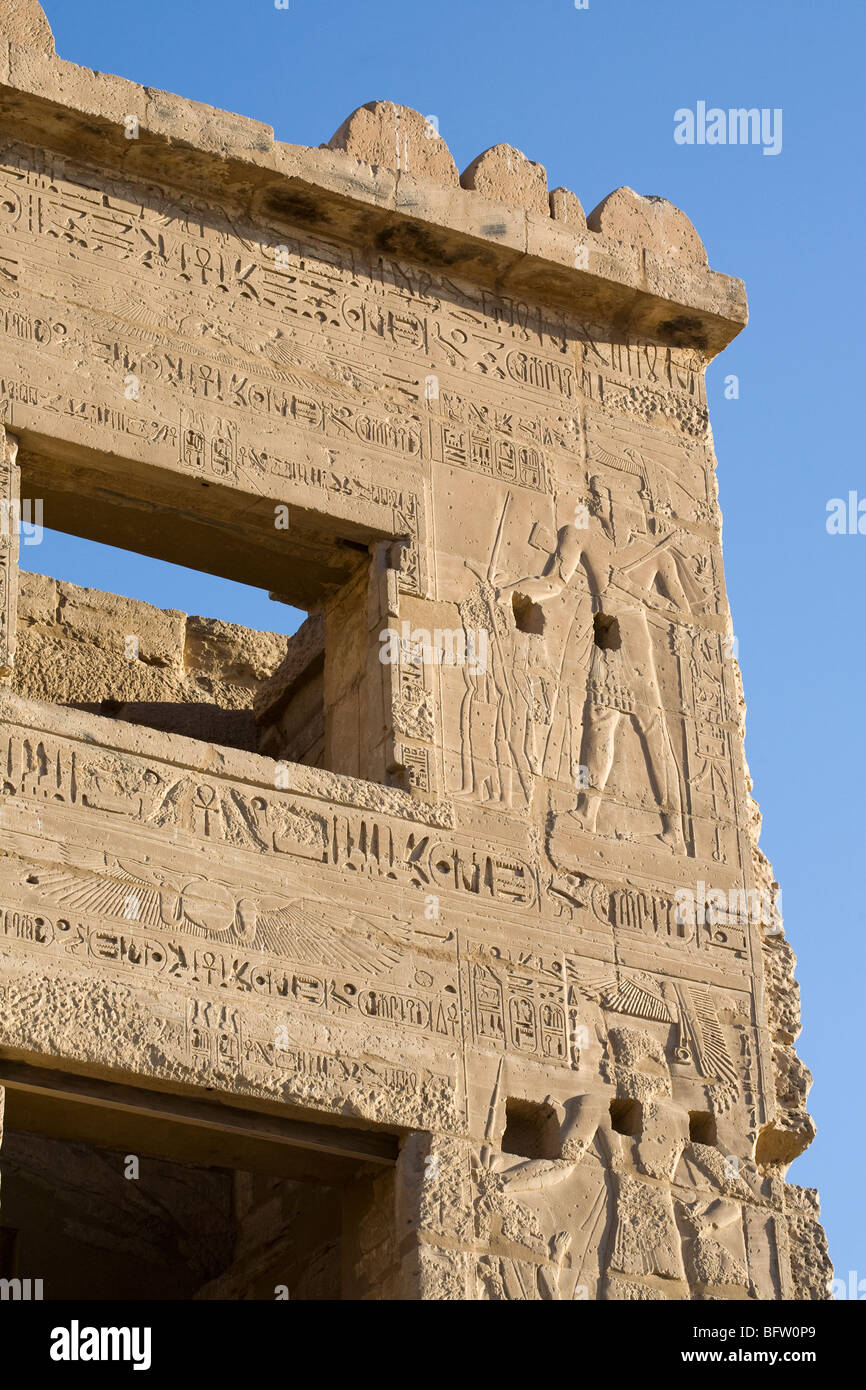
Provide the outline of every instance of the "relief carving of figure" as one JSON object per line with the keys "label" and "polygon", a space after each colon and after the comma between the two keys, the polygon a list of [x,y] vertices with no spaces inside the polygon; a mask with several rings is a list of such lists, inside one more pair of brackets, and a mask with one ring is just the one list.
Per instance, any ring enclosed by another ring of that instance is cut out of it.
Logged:
{"label": "relief carving of figure", "polygon": [[503,1091],[504,1062],[500,1064],[485,1140],[473,1162],[476,1232],[488,1250],[478,1258],[479,1297],[544,1301],[570,1299],[641,1300],[755,1296],[755,1276],[748,1272],[742,1202],[766,1206],[761,1177],[749,1160],[736,1160],[691,1139],[689,1109],[676,1094],[664,1040],[647,1027],[608,1026],[603,1009],[587,999],[580,1006],[578,1078],[586,1090],[562,1104],[547,1096],[549,1156],[525,1156],[495,1146],[489,1138]]}
{"label": "relief carving of figure", "polygon": [[[688,568],[676,529],[660,533],[643,479],[623,473],[611,484],[594,475],[589,485],[590,526],[564,525],[557,532],[556,546],[538,573],[497,585],[496,595],[502,612],[524,616],[515,635],[510,714],[526,769],[556,777],[564,758],[580,792],[572,816],[579,829],[597,834],[599,811],[626,723],[631,725],[639,738],[643,767],[630,774],[639,798],[648,790],[661,818],[660,840],[676,853],[685,849],[679,764],[665,715],[654,647],[654,629],[668,627],[671,614],[690,615],[705,598]],[[568,592],[573,599],[573,611],[558,661],[544,648],[542,607]],[[533,626],[532,607],[541,615]],[[495,546],[490,575],[495,577]]]}
{"label": "relief carving of figure", "polygon": [[675,853],[685,850],[679,764],[665,715],[654,647],[653,628],[648,615],[690,614],[702,597],[677,546],[679,533],[673,529],[662,536],[649,530],[658,524],[647,518],[646,497],[640,480],[624,474],[609,485],[596,475],[590,482],[590,510],[597,524],[586,533],[585,558],[594,602],[594,633],[579,762],[585,770],[586,787],[580,791],[573,817],[580,829],[596,834],[599,811],[625,725],[630,722],[638,736],[644,764],[642,780],[648,782],[661,817],[661,841]]}
{"label": "relief carving of figure", "polygon": [[[579,757],[583,710],[593,629],[590,594],[581,565],[586,532],[569,522],[558,529],[555,550],[548,557],[540,573],[502,584],[496,592],[500,603],[523,617],[524,629],[514,665],[523,695],[525,715],[524,741],[534,771],[556,776],[565,761],[565,776],[573,779]],[[537,633],[543,630],[544,616],[540,606],[551,603],[567,592],[575,599],[558,660],[548,649],[548,643]],[[545,697],[539,710],[539,694]]]}

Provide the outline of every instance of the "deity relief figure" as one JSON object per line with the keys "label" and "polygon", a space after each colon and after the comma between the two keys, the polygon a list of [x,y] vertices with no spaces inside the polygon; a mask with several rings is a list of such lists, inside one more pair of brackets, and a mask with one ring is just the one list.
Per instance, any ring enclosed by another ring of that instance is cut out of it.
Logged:
{"label": "deity relief figure", "polygon": [[531,793],[531,775],[521,743],[514,740],[515,710],[519,699],[510,653],[507,648],[509,634],[505,616],[493,601],[493,590],[489,580],[479,577],[470,594],[459,605],[461,623],[467,633],[483,631],[489,634],[488,657],[483,670],[464,662],[461,669],[464,686],[460,707],[461,785],[458,794],[508,806],[513,804],[516,786],[527,802]]}
{"label": "deity relief figure", "polygon": [[[572,778],[579,758],[582,717],[593,628],[591,600],[585,574],[580,570],[586,532],[569,522],[559,528],[554,552],[548,556],[540,574],[501,584],[496,591],[500,605],[527,616],[514,666],[525,709],[523,739],[533,771],[539,773],[546,769],[554,777],[564,755],[567,760],[567,775]],[[543,619],[532,622],[530,607],[548,604],[566,594],[574,601],[558,660],[543,637],[531,628],[541,629]],[[556,758],[552,767],[550,753]],[[539,710],[539,696],[544,698]]]}
{"label": "deity relief figure", "polygon": [[[475,575],[476,583],[458,608],[467,639],[482,629],[489,634],[488,657],[483,670],[473,670],[468,664],[463,666],[464,691],[460,706],[461,794],[510,806],[519,798],[527,805],[531,800],[535,776],[542,771],[550,736],[551,725],[564,675],[563,662],[553,660],[542,623],[525,608],[555,597],[567,589],[580,560],[580,535],[573,525],[560,528],[555,554],[546,561],[541,577],[499,588],[498,557],[505,536],[510,494],[503,505],[486,572],[482,573],[466,560],[467,568]],[[575,643],[568,642],[564,654],[570,654]]]}

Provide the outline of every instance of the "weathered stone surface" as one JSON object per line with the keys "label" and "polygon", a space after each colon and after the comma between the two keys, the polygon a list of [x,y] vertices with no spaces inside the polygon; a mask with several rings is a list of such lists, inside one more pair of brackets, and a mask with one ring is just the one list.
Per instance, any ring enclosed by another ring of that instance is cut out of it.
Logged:
{"label": "weathered stone surface", "polygon": [[[119,1235],[111,1260],[170,1250],[176,1289],[205,1298],[318,1297],[636,1301],[825,1298],[829,1269],[814,1194],[785,1184],[785,1170],[815,1132],[805,1108],[810,1076],[794,1052],[800,1005],[744,756],[744,699],[730,634],[704,370],[746,321],[742,284],[711,270],[692,224],[672,205],[619,188],[585,220],[578,198],[507,145],[488,150],[458,179],[447,148],[420,114],[380,101],[356,110],[324,149],[280,145],[263,125],[65,63],[6,0],[9,41],[0,78],[0,421],[6,513],[38,499],[48,525],[255,585],[310,613],[291,640],[16,571],[17,527],[0,549],[0,1084],[8,1093],[3,1197],[24,1214],[59,1164],[51,1115],[83,1112],[58,1211],[78,1210],[89,1241],[112,1244],[111,1221],[101,1213],[108,1152],[159,1132],[159,1180],[136,1211],[163,1202],[159,1227]],[[170,1163],[232,1172],[211,1187],[221,1222],[214,1261],[189,1252],[200,1194]]]}
{"label": "weathered stone surface", "polygon": [[54,54],[54,41],[50,26],[41,5],[35,0],[5,0],[2,18],[2,36],[6,41],[48,54]]}
{"label": "weathered stone surface", "polygon": [[18,440],[3,430],[0,446],[0,679],[9,675],[14,663],[17,638],[18,565],[20,521],[20,470],[17,464]]}
{"label": "weathered stone surface", "polygon": [[415,110],[386,101],[374,101],[356,109],[339,128],[329,142],[327,148],[344,152],[362,163],[432,180],[446,187],[458,187],[459,181],[458,172],[447,146],[433,124]]}
{"label": "weathered stone surface", "polygon": [[565,223],[579,232],[586,228],[586,217],[579,199],[574,193],[563,187],[558,187],[550,192],[550,214],[554,220]]}
{"label": "weathered stone surface", "polygon": [[275,634],[255,632],[217,620],[157,609],[145,603],[57,581],[38,574],[22,573],[19,591],[18,646],[11,687],[32,699],[73,706],[121,720],[257,751],[260,731],[253,710],[259,691],[285,659],[290,640]]}
{"label": "weathered stone surface", "polygon": [[501,144],[483,151],[463,172],[459,180],[464,188],[476,191],[486,199],[542,216],[550,214],[546,172],[540,164],[531,161],[520,151],[508,145]]}
{"label": "weathered stone surface", "polygon": [[660,255],[673,255],[699,265],[707,265],[706,250],[688,217],[665,198],[639,195],[629,188],[623,186],[610,194],[588,215],[587,224],[590,229],[622,245],[639,247]]}

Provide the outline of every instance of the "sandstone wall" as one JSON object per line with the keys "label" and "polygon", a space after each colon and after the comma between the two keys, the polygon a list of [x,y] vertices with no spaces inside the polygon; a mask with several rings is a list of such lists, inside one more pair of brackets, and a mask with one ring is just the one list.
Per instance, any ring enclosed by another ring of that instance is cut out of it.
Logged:
{"label": "sandstone wall", "polygon": [[[797,995],[744,757],[744,698],[733,650],[704,370],[747,321],[743,284],[714,270],[690,220],[664,199],[619,187],[586,217],[574,192],[548,188],[544,167],[506,144],[484,151],[461,174],[431,122],[403,106],[371,101],[316,150],[275,142],[270,127],[62,62],[28,1],[29,17],[0,49],[0,424],[2,501],[40,498],[68,531],[256,585],[314,614],[291,642],[24,576],[19,614],[15,530],[0,537],[0,889],[0,1048],[25,1069],[160,1091],[176,1103],[201,1095],[339,1130],[344,1146],[380,1145],[353,1196],[323,1171],[319,1194],[302,1201],[290,1186],[236,1190],[254,1232],[279,1219],[281,1249],[319,1296],[336,1287],[337,1233],[326,1192],[341,1188],[339,1287],[362,1297],[631,1301],[826,1298],[829,1267],[814,1194],[785,1182],[786,1169],[814,1134],[805,1106],[810,1074],[796,1056]],[[252,1237],[224,1279],[238,1298],[274,1272]],[[119,648],[125,627],[142,629],[134,663]]]}
{"label": "sandstone wall", "polygon": [[253,708],[259,693],[285,660],[292,639],[209,618],[160,609],[146,603],[56,580],[36,573],[22,572],[19,593],[19,638],[12,689],[25,696],[248,751],[257,751],[260,734]]}

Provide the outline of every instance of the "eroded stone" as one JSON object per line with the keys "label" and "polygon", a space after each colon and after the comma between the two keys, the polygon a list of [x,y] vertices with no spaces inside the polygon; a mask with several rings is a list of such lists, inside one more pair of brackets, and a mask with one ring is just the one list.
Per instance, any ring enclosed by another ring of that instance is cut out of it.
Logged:
{"label": "eroded stone", "polygon": [[459,178],[463,188],[474,190],[491,201],[541,215],[548,215],[550,211],[546,172],[542,165],[529,160],[522,152],[508,145],[500,144],[487,149],[468,165]]}
{"label": "eroded stone", "polygon": [[586,218],[589,229],[622,244],[639,247],[661,255],[674,255],[699,265],[708,263],[705,248],[688,217],[665,198],[639,195],[626,186],[609,194]]}
{"label": "eroded stone", "polygon": [[385,101],[376,101],[357,108],[340,127],[328,143],[328,149],[342,151],[361,162],[428,179],[447,187],[459,186],[457,170],[446,144],[433,121],[410,108]]}

